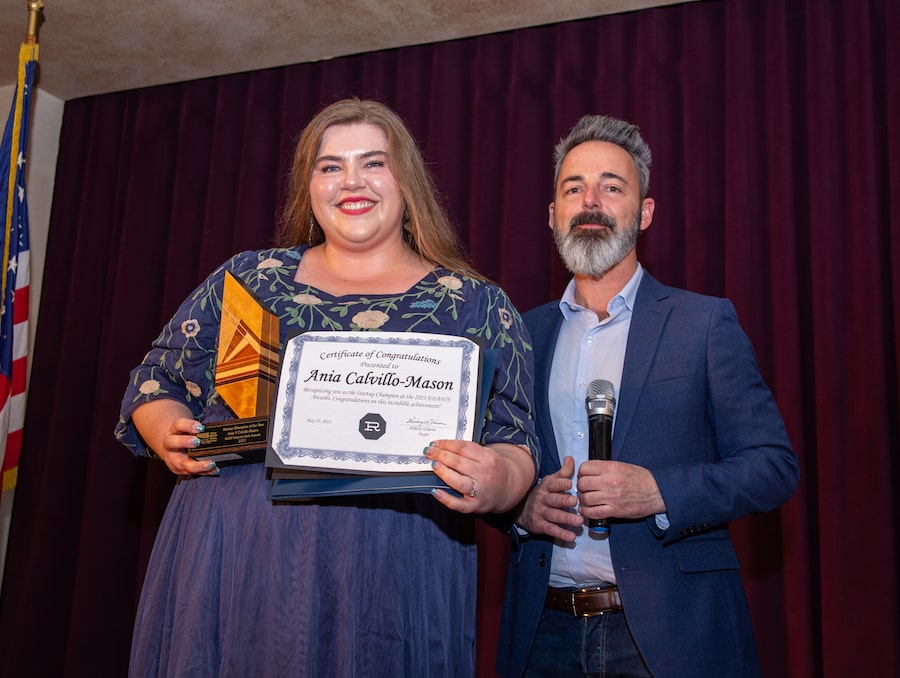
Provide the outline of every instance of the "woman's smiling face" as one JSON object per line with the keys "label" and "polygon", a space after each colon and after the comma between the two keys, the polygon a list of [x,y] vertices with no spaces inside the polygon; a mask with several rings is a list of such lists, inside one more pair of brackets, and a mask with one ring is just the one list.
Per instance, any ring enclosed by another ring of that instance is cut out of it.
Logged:
{"label": "woman's smiling face", "polygon": [[327,242],[357,250],[402,240],[402,221],[405,208],[405,202],[390,167],[387,136],[379,127],[365,123],[332,126],[325,131],[310,181],[310,191],[313,213],[324,233]]}

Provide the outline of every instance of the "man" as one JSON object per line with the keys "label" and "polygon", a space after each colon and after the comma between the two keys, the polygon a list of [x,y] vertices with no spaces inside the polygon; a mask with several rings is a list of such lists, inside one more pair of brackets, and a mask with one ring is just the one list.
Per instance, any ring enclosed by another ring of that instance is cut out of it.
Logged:
{"label": "man", "polygon": [[[774,399],[761,377],[753,350],[730,302],[663,286],[638,264],[636,240],[651,224],[655,203],[648,195],[650,151],[634,124],[603,116],[585,116],[556,147],[555,197],[549,208],[550,224],[560,255],[574,276],[561,299],[524,314],[535,345],[537,429],[542,447],[541,479],[517,513],[497,667],[503,676],[570,676],[745,677],[759,674],[752,629],[728,522],[749,514],[771,510],[790,498],[799,478],[797,462]],[[596,378],[612,382],[616,397],[610,461],[588,460],[587,388]],[[586,525],[590,519],[609,519],[608,533],[591,531]]]}

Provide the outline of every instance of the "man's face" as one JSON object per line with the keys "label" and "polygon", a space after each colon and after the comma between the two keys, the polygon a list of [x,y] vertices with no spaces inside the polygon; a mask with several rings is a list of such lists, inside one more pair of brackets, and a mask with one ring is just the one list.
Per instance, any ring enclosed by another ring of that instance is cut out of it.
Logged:
{"label": "man's face", "polygon": [[631,157],[622,147],[607,142],[591,141],[576,146],[566,156],[561,166],[556,188],[555,201],[549,207],[550,225],[561,256],[572,273],[594,277],[601,277],[628,256],[636,259],[635,246],[639,233],[650,225],[654,205],[652,199],[641,200],[638,172]]}

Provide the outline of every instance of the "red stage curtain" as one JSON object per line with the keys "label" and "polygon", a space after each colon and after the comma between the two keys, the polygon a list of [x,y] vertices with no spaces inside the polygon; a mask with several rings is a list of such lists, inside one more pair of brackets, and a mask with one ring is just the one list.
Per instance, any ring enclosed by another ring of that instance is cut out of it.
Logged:
{"label": "red stage curtain", "polygon": [[[399,110],[421,142],[477,267],[502,285],[522,311],[559,295],[566,281],[547,227],[552,145],[584,113],[608,113],[639,123],[654,152],[651,192],[658,202],[654,223],[642,241],[640,259],[663,282],[732,299],[758,353],[761,367],[781,407],[802,464],[801,484],[793,500],[772,514],[747,518],[734,526],[765,676],[879,676],[900,674],[898,603],[898,387],[900,267],[900,46],[890,27],[900,26],[900,10],[893,0],[709,0],[575,22],[81,99],[66,103],[21,466],[0,610],[0,671],[5,675],[124,676],[134,609],[147,557],[172,480],[160,465],[134,459],[111,438],[125,379],[176,305],[199,280],[235,251],[268,245],[281,203],[293,140],[316,109],[346,95],[377,98]],[[483,531],[479,675],[491,677],[505,565],[503,538]]]}

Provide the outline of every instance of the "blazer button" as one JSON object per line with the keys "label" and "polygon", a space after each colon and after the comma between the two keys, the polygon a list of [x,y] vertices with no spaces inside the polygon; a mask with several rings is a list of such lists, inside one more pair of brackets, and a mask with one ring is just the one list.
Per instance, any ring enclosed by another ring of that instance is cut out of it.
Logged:
{"label": "blazer button", "polygon": [[547,559],[545,554],[541,554],[539,558],[539,566],[541,567],[545,567],[547,562]]}

